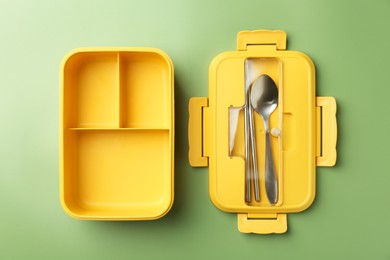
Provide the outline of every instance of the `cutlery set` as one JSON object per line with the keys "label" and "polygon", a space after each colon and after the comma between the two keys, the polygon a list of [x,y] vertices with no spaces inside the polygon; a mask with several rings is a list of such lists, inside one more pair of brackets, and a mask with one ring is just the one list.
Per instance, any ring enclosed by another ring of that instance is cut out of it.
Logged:
{"label": "cutlery set", "polygon": [[266,150],[265,155],[265,187],[268,200],[271,205],[276,205],[278,198],[278,185],[272,152],[269,121],[269,118],[276,108],[278,104],[278,90],[276,84],[268,74],[262,74],[247,88],[246,93],[244,113],[245,131],[245,202],[248,203],[252,202],[251,195],[251,181],[253,180],[254,193],[256,202],[260,202],[259,174],[257,161],[256,134],[254,123],[253,110],[255,110],[262,118],[264,122]]}

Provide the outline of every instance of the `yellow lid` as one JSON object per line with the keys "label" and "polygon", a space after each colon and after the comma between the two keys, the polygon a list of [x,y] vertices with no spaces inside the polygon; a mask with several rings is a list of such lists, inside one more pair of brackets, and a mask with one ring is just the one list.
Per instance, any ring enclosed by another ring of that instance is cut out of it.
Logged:
{"label": "yellow lid", "polygon": [[76,218],[85,219],[116,220],[143,220],[160,218],[168,212],[173,202],[174,156],[174,111],[173,66],[168,56],[160,50],[149,48],[87,48],[74,50],[64,58],[61,74],[60,171],[61,172],[60,187],[62,205],[68,214]]}
{"label": "yellow lid", "polygon": [[[316,165],[333,165],[336,159],[335,147],[337,136],[335,118],[336,104],[333,98],[322,98],[317,100],[315,93],[315,68],[309,57],[300,52],[286,50],[286,34],[282,31],[247,31],[238,33],[237,51],[227,52],[218,55],[211,63],[209,73],[209,98],[193,98],[190,102],[189,143],[189,158],[192,166],[209,166],[209,186],[210,196],[214,204],[223,211],[239,213],[239,227],[242,232],[267,233],[284,233],[287,229],[287,222],[284,213],[302,211],[312,204],[315,194],[315,173]],[[271,143],[278,184],[278,201],[274,206],[266,199],[264,170],[265,164],[265,139],[263,119],[254,112],[258,168],[260,175],[260,201],[252,200],[248,203],[244,200],[245,186],[245,151],[244,114],[246,86],[250,86],[257,77],[264,74],[269,75],[277,85],[279,96],[278,105],[270,118],[270,126],[272,130]]]}

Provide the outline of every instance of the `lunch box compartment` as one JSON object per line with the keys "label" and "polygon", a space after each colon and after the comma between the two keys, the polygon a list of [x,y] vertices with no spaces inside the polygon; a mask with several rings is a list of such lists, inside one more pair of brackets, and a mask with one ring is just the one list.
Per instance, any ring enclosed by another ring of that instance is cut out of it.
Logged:
{"label": "lunch box compartment", "polygon": [[[169,90],[170,78],[169,63],[162,57],[155,53],[145,53],[135,52],[125,53],[120,53],[120,57],[121,107],[121,127],[135,127],[168,128],[169,116],[169,107],[167,103],[169,99]],[[138,112],[142,109],[142,113]]]}
{"label": "lunch box compartment", "polygon": [[[150,214],[158,216],[162,214],[161,210],[167,208],[170,203],[170,175],[169,154],[165,153],[169,145],[169,130],[106,130],[100,131],[92,130],[70,131],[69,136],[70,147],[65,155],[65,161],[69,162],[64,171],[69,174],[66,179],[69,183],[65,192],[65,204],[76,215],[97,218],[104,216],[119,218],[123,216],[141,217]],[[144,158],[153,158],[153,164],[145,163]],[[153,189],[145,189],[153,185]]]}
{"label": "lunch box compartment", "polygon": [[66,76],[64,79],[64,85],[66,89],[64,100],[65,122],[66,126],[75,128],[84,127],[100,127],[105,128],[118,127],[119,115],[118,104],[119,106],[118,63],[117,53],[98,53],[90,52],[92,53],[81,54],[81,53],[73,55],[69,60],[64,69]]}

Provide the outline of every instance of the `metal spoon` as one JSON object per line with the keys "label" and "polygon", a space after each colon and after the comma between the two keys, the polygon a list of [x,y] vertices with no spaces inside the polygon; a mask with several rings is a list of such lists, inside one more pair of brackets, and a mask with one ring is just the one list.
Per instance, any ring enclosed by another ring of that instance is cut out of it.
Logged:
{"label": "metal spoon", "polygon": [[277,180],[272,153],[271,143],[270,139],[269,118],[272,113],[276,108],[278,104],[278,90],[275,83],[272,78],[265,74],[263,74],[257,78],[254,82],[252,86],[251,93],[251,102],[252,106],[257,113],[262,116],[264,121],[266,136],[266,148],[265,169],[266,191],[267,196],[270,203],[272,205],[276,204],[278,197],[278,185]]}

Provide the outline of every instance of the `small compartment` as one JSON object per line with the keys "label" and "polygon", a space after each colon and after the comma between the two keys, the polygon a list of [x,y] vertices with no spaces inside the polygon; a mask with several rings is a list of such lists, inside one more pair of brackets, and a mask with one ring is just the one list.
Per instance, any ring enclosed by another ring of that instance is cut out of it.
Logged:
{"label": "small compartment", "polygon": [[97,219],[151,219],[160,217],[168,211],[172,203],[173,181],[173,170],[171,158],[173,149],[171,141],[172,136],[170,130],[69,130],[65,132],[68,142],[64,144],[64,158],[67,163],[64,168],[63,183],[63,199],[64,207],[70,215],[78,218]]}
{"label": "small compartment", "polygon": [[120,126],[126,128],[168,128],[171,122],[172,98],[172,66],[170,60],[162,53],[155,51],[136,51],[132,52],[120,52],[120,73],[121,95],[121,113]]}
{"label": "small compartment", "polygon": [[107,128],[118,127],[119,123],[119,84],[118,75],[119,71],[118,64],[118,56],[116,52],[77,52],[68,57],[64,65],[64,76],[63,81],[64,87],[63,91],[64,99],[63,98],[64,120],[65,126],[70,127],[96,127]]}

